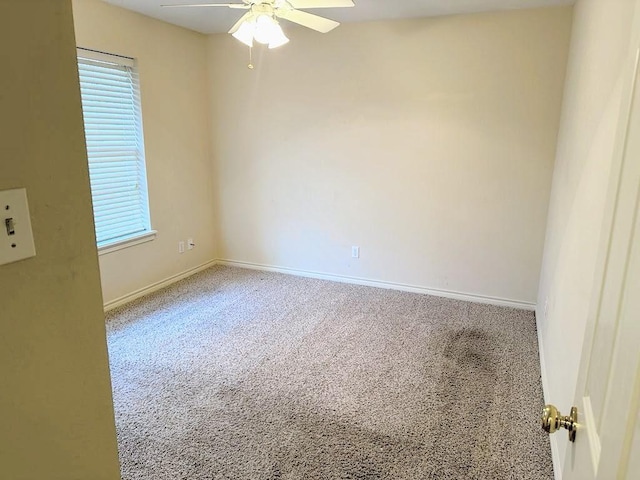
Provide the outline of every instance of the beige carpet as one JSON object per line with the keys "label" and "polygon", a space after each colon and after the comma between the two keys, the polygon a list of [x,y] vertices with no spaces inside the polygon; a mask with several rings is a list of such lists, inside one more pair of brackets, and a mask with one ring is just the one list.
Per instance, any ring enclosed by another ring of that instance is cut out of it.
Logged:
{"label": "beige carpet", "polygon": [[214,267],[164,290],[111,312],[108,316],[108,339],[123,480],[230,479],[272,480],[281,479],[327,480],[340,479],[553,479],[549,443],[538,422],[542,401],[534,313],[421,295],[226,267]]}

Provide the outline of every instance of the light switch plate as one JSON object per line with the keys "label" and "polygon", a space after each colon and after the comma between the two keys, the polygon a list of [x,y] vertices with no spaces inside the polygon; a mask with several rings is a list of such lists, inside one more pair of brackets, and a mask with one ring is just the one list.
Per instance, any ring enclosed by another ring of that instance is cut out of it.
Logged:
{"label": "light switch plate", "polygon": [[0,191],[0,265],[6,264],[32,257],[36,255],[25,188]]}

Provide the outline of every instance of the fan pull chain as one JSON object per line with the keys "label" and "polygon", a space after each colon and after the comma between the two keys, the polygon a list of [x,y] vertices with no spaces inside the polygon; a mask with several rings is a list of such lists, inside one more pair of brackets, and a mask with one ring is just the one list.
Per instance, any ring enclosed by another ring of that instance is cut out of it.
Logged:
{"label": "fan pull chain", "polygon": [[252,63],[252,48],[250,45],[249,50],[249,61],[248,65],[247,65],[249,69],[253,69],[254,67],[254,65]]}

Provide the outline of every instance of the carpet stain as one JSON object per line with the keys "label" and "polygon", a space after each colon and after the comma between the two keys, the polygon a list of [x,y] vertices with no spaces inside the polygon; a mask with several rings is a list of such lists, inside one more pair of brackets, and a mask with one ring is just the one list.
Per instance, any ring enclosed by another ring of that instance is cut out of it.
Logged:
{"label": "carpet stain", "polygon": [[499,472],[492,468],[491,463],[486,461],[487,430],[493,405],[495,388],[498,381],[496,369],[497,359],[495,355],[496,340],[484,331],[472,328],[463,328],[458,330],[447,332],[445,336],[444,359],[439,385],[437,403],[438,401],[439,421],[434,434],[433,454],[441,460],[432,473],[433,478],[462,478],[469,479],[508,478],[505,472]]}

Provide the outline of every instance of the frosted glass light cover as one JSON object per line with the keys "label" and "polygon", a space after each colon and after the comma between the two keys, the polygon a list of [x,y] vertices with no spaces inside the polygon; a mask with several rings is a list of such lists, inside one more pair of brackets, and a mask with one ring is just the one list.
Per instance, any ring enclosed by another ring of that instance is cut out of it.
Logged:
{"label": "frosted glass light cover", "polygon": [[289,42],[289,39],[287,38],[279,24],[275,24],[275,28],[269,43],[269,47],[270,49],[279,47]]}
{"label": "frosted glass light cover", "polygon": [[249,47],[253,46],[254,33],[256,24],[251,21],[245,21],[240,27],[237,31],[232,34],[234,37]]}
{"label": "frosted glass light cover", "polygon": [[278,25],[273,18],[268,15],[260,15],[257,19],[255,24],[254,37],[255,41],[264,44],[269,44],[275,33],[276,35],[275,29]]}

